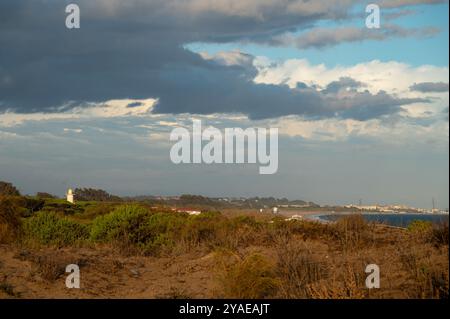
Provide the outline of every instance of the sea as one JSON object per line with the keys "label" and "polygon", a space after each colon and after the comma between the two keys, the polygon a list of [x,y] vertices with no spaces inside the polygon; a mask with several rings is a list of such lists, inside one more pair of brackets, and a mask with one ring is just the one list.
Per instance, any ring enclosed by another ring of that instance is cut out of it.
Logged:
{"label": "sea", "polygon": [[[401,227],[405,228],[412,222],[417,220],[424,221],[428,221],[434,224],[449,224],[449,215],[447,214],[394,214],[385,214],[368,213],[361,215],[369,222],[376,222],[386,224],[392,226]],[[348,216],[350,214],[328,214],[326,215],[322,215],[316,216],[318,220],[331,221],[335,221],[344,216]]]}

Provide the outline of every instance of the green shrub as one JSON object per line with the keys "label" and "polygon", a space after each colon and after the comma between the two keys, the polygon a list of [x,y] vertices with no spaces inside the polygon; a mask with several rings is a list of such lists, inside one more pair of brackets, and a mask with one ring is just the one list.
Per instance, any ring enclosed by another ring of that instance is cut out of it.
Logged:
{"label": "green shrub", "polygon": [[72,204],[62,199],[45,199],[45,202],[43,206],[39,211],[55,212],[66,215],[73,215],[78,213],[82,213],[84,211],[84,207],[78,202],[74,204]]}
{"label": "green shrub", "polygon": [[144,208],[138,205],[124,205],[118,207],[110,213],[96,218],[92,222],[90,234],[90,239],[94,241],[105,242],[116,240],[125,240],[129,241],[131,236],[139,238],[139,234],[136,234],[139,230],[140,225],[144,223],[146,216],[148,216],[148,211]]}
{"label": "green shrub", "polygon": [[407,226],[408,231],[415,233],[422,233],[431,231],[432,227],[432,223],[428,221],[418,220],[414,220]]}
{"label": "green shrub", "polygon": [[25,239],[29,241],[34,241],[40,244],[61,246],[70,245],[88,238],[88,227],[86,226],[70,220],[64,217],[59,217],[55,212],[40,212],[29,218],[25,219],[23,226]]}
{"label": "green shrub", "polygon": [[432,241],[432,237],[433,225],[432,223],[428,221],[418,220],[414,220],[408,225],[407,229],[412,240],[423,243]]}
{"label": "green shrub", "polygon": [[173,248],[175,244],[180,238],[180,233],[186,222],[187,216],[184,214],[165,212],[167,213],[156,213],[150,214],[143,224],[140,225],[131,236],[131,240],[139,246],[145,254],[157,255],[159,253],[164,249],[169,250]]}
{"label": "green shrub", "polygon": [[98,217],[92,222],[90,237],[91,241],[104,242],[119,242],[122,244],[132,245],[140,249],[143,253],[150,254],[158,254],[162,247],[169,248],[174,245],[176,240],[180,238],[180,233],[187,220],[187,215],[183,214],[167,212],[163,213],[154,213],[141,206],[135,205],[124,205],[118,207],[112,212],[106,215]]}
{"label": "green shrub", "polygon": [[415,220],[409,224],[407,228],[410,233],[412,238],[420,242],[425,242],[430,243],[437,247],[444,245],[448,245],[449,241],[449,229],[448,222],[444,223],[440,223],[434,224],[428,221]]}
{"label": "green shrub", "polygon": [[112,212],[118,205],[114,203],[110,203],[98,202],[98,203],[91,205],[89,205],[85,207],[83,212],[76,215],[75,217],[79,218],[80,219],[90,220],[95,218],[99,216],[105,215]]}

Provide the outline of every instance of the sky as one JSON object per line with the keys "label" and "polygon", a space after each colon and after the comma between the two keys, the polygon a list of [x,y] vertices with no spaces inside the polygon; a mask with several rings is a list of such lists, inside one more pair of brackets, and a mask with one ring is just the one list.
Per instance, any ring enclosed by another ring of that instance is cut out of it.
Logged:
{"label": "sky", "polygon": [[[371,1],[380,6],[380,28],[370,29],[365,26],[367,1],[339,0],[146,0],[90,0],[68,1],[44,0],[3,0],[0,4],[0,180],[11,182],[23,193],[47,192],[62,196],[68,187],[95,187],[119,195],[160,195],[199,194],[209,196],[271,196],[305,200],[326,204],[400,204],[430,208],[433,197],[439,208],[448,208],[449,179],[449,68],[449,31],[448,0],[393,0]],[[259,175],[257,164],[173,164],[169,155],[173,143],[169,138],[172,130],[181,127],[192,129],[192,119],[200,119],[204,125],[219,128],[279,128],[278,171],[271,175]],[[73,2],[80,7],[80,29],[66,29],[66,6]]]}

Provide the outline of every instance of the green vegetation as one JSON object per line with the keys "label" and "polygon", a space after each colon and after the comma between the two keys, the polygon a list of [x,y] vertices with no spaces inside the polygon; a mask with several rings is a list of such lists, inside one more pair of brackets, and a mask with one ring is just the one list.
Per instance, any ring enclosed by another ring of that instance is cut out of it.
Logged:
{"label": "green vegetation", "polygon": [[20,192],[18,191],[16,187],[14,187],[11,183],[2,181],[0,181],[0,196],[20,196]]}
{"label": "green vegetation", "polygon": [[409,224],[407,228],[408,230],[409,231],[415,233],[420,233],[429,232],[432,228],[432,223],[428,221],[415,220]]}
{"label": "green vegetation", "polygon": [[23,224],[24,237],[25,241],[34,241],[40,244],[62,246],[69,245],[88,239],[88,227],[79,223],[70,220],[64,217],[59,217],[56,213],[50,212],[40,212],[35,215],[26,219]]}
{"label": "green vegetation", "polygon": [[75,195],[75,199],[78,201],[107,201],[112,202],[114,201],[119,202],[123,200],[120,197],[112,195],[103,190],[99,189],[87,188],[76,188],[74,191]]}
{"label": "green vegetation", "polygon": [[[78,201],[75,205],[57,198],[4,195],[0,197],[0,244],[27,250],[48,248],[58,252],[55,248],[76,246],[92,249],[107,249],[121,256],[137,255],[174,258],[202,256],[201,258],[212,256],[213,271],[219,285],[218,296],[232,298],[366,298],[373,297],[448,298],[448,225],[435,225],[425,222],[414,222],[405,230],[367,223],[360,215],[347,216],[334,223],[326,224],[304,220],[286,220],[280,216],[259,214],[251,215],[237,211],[233,213],[206,212],[196,215],[176,212],[164,206],[153,207],[137,202],[112,202]],[[52,280],[61,276],[66,260],[58,261],[55,253],[46,259],[33,259],[42,278]],[[389,272],[382,272],[382,283],[389,283],[391,288],[367,291],[364,284],[365,266],[373,262]],[[12,288],[5,283],[0,288],[7,295],[13,294]],[[182,293],[174,291],[174,296]]]}

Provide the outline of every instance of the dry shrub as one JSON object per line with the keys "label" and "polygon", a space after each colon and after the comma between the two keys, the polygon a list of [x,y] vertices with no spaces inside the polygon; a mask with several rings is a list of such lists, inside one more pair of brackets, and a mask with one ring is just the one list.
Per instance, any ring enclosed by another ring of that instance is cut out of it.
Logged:
{"label": "dry shrub", "polygon": [[55,281],[59,278],[65,273],[65,269],[67,265],[59,260],[54,258],[40,257],[35,261],[36,271],[43,279],[51,282]]}
{"label": "dry shrub", "polygon": [[0,243],[10,243],[16,240],[19,236],[21,232],[21,221],[20,217],[19,208],[11,198],[4,196],[0,196]]}
{"label": "dry shrub", "polygon": [[411,282],[408,288],[408,295],[412,298],[438,298],[436,299],[448,298],[449,286],[448,254],[446,258],[430,247],[417,245],[404,250],[400,254],[400,259],[404,268],[410,276]]}
{"label": "dry shrub", "polygon": [[255,217],[242,215],[243,216],[226,217],[219,213],[211,212],[207,212],[199,215],[189,216],[177,236],[177,241],[178,250],[188,252],[194,249],[202,247],[209,251],[218,248],[227,249],[236,251],[238,248],[247,247],[256,243],[261,243],[262,230],[264,229],[263,223],[257,221]]}
{"label": "dry shrub", "polygon": [[[0,292],[3,292],[7,296],[13,298],[20,298],[21,294],[15,290],[13,286],[4,280],[0,282]],[[0,298],[2,297],[0,293]]]}
{"label": "dry shrub", "polygon": [[257,253],[252,253],[247,256],[242,257],[229,251],[220,251],[217,256],[217,266],[219,270],[219,282],[221,286],[221,297],[226,298],[253,299],[258,299],[271,297],[275,296],[279,285],[279,281],[276,277],[275,268],[273,264],[268,259],[262,255]]}
{"label": "dry shrub", "polygon": [[57,280],[65,274],[65,270],[67,265],[71,264],[75,264],[79,266],[79,267],[83,267],[87,264],[87,260],[74,256],[70,256],[64,255],[57,251],[53,251],[45,253],[37,252],[32,252],[25,250],[16,254],[15,258],[19,259],[23,261],[27,261],[31,262],[32,266],[32,273],[39,275],[43,279],[47,281],[52,282]]}
{"label": "dry shrub", "polygon": [[262,223],[256,221],[255,217],[247,216],[239,216],[232,218],[228,219],[224,222],[222,227],[219,228],[217,232],[217,242],[215,243],[217,247],[223,247],[229,249],[236,250],[241,247],[247,247],[253,245],[257,243],[261,243],[261,233],[264,227]]}
{"label": "dry shrub", "polygon": [[218,237],[219,233],[227,219],[222,216],[218,213],[211,212],[207,212],[199,215],[192,215],[187,217],[179,234],[176,235],[181,239],[179,244],[184,246],[186,252],[194,248],[197,248],[203,245],[209,248],[213,248],[221,240]]}
{"label": "dry shrub", "polygon": [[339,277],[333,276],[331,278],[310,284],[307,287],[308,295],[310,298],[321,299],[359,299],[366,298],[368,294],[368,291],[365,287],[364,280],[365,276],[361,271],[357,271],[351,264],[347,263],[342,271],[343,275]]}
{"label": "dry shrub", "polygon": [[277,270],[282,283],[279,290],[280,297],[285,298],[308,298],[308,293],[307,286],[327,277],[327,267],[326,262],[322,257],[322,260],[312,253],[312,250],[307,248],[307,244],[295,241],[280,237],[277,243],[277,255],[278,253]]}
{"label": "dry shrub", "polygon": [[160,299],[191,299],[186,289],[172,286],[171,288],[170,286],[169,292],[161,295],[159,295],[155,298]]}
{"label": "dry shrub", "polygon": [[370,246],[374,243],[374,227],[372,224],[368,224],[361,215],[355,215],[351,215],[340,218],[332,227],[333,236],[343,251],[347,252],[355,249],[366,248]]}
{"label": "dry shrub", "polygon": [[448,222],[446,223],[440,223],[436,225],[434,225],[432,230],[431,233],[431,243],[437,247],[444,246],[448,246],[449,244],[449,226]]}
{"label": "dry shrub", "polygon": [[429,243],[433,245],[437,248],[444,246],[449,244],[449,227],[448,222],[444,222],[435,224],[425,221],[416,220],[409,224],[407,229],[410,240],[417,243]]}
{"label": "dry shrub", "polygon": [[303,239],[312,239],[310,240],[326,239],[330,236],[330,232],[332,230],[329,224],[319,222],[315,221],[305,220],[293,220],[287,222],[288,228],[291,233],[301,235]]}

